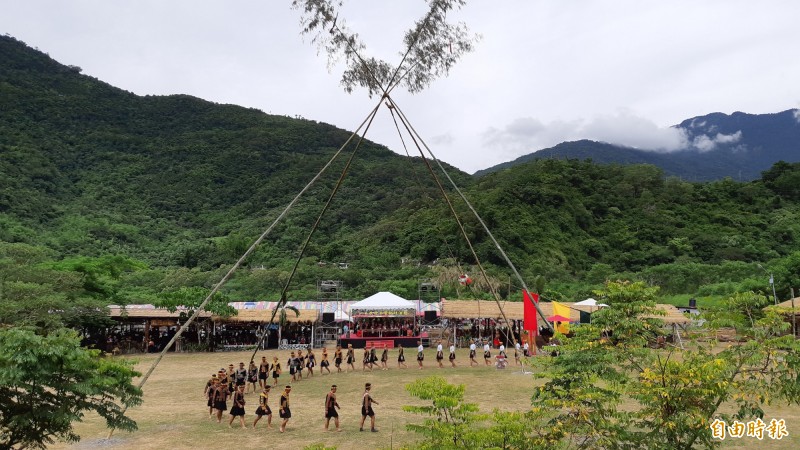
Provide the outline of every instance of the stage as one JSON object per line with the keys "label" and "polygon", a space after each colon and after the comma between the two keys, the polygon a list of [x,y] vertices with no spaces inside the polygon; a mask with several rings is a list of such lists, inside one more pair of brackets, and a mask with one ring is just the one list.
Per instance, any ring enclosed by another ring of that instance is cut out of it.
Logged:
{"label": "stage", "polygon": [[395,348],[401,345],[405,348],[411,348],[416,349],[420,340],[427,339],[427,333],[420,336],[370,337],[358,337],[353,334],[348,338],[343,335],[340,338],[341,348],[346,349],[349,344],[352,344],[353,348],[364,348],[368,344],[377,348]]}

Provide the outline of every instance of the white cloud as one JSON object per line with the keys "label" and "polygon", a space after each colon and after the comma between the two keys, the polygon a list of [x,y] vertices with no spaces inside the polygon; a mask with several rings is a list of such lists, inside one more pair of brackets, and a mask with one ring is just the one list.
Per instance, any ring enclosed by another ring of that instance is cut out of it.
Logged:
{"label": "white cloud", "polygon": [[446,133],[444,134],[436,135],[429,139],[430,144],[438,146],[439,145],[452,145],[455,140],[454,136],[450,133]]}
{"label": "white cloud", "polygon": [[503,128],[491,127],[482,133],[483,144],[518,156],[555,145],[561,142],[585,139],[606,142],[618,145],[652,151],[667,152],[686,148],[690,145],[686,132],[680,128],[660,127],[653,122],[627,111],[621,111],[614,115],[598,115],[589,120],[582,119],[570,121],[554,121],[546,124],[537,119],[528,117],[515,119]]}
{"label": "white cloud", "polygon": [[800,124],[800,109],[795,109],[793,112],[794,117]]}
{"label": "white cloud", "polygon": [[741,129],[735,133],[726,135],[718,133],[713,138],[706,135],[700,135],[695,137],[692,144],[695,148],[702,152],[710,151],[716,148],[718,144],[725,144],[738,142],[741,138],[742,134]]}

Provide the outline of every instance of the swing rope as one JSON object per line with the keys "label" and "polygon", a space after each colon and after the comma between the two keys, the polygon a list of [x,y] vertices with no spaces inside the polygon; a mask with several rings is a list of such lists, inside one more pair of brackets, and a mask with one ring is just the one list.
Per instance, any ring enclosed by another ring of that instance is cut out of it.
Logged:
{"label": "swing rope", "polygon": [[[505,261],[512,270],[515,276],[527,293],[530,292],[526,283],[515,266],[501,246],[477,211],[460,189],[435,155],[409,122],[399,106],[394,101],[393,103],[401,120],[407,128],[412,137],[417,136],[427,152],[442,172],[481,225]],[[550,330],[554,330],[552,324],[545,320],[545,316],[539,306],[531,297],[530,301],[535,307],[541,319]],[[423,158],[428,163],[416,139],[413,139],[418,148]],[[500,304],[498,299],[496,298],[497,303],[505,321],[505,315]],[[479,266],[481,270],[485,277],[482,266]],[[474,251],[470,242],[470,250]]]}
{"label": "swing rope", "polygon": [[268,326],[262,333],[250,360],[254,360],[263,340],[268,333],[269,326],[273,323],[275,316],[279,309],[285,306],[288,300],[287,293],[289,288],[307,248],[324,215],[329,208],[335,196],[342,184],[347,174],[355,155],[363,142],[364,137],[369,129],[382,102],[382,98],[373,110],[368,118],[368,123],[347,161],[337,182],[307,236],[303,244],[295,261],[293,268],[288,277],[281,292],[280,298],[275,308],[272,313]]}
{"label": "swing rope", "polygon": [[[418,136],[412,129],[406,119],[399,107],[395,103],[395,109],[397,109],[400,119],[414,144],[417,148],[421,157],[444,199],[466,242],[487,285],[494,297],[505,323],[509,323],[501,304],[499,295],[494,287],[491,283],[466,231],[461,220],[439,178],[419,145]],[[512,337],[516,345],[516,337],[512,336]]]}

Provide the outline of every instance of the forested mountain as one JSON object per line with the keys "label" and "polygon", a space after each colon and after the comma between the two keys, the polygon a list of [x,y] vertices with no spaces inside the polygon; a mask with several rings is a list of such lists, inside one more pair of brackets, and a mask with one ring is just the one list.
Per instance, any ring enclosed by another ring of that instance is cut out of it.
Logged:
{"label": "forested mountain", "polygon": [[[79,73],[79,69],[63,65],[9,37],[0,37],[0,97],[3,103],[0,112],[0,212],[3,223],[0,239],[44,243],[64,255],[97,255],[118,251],[160,264],[215,267],[231,257],[219,255],[206,239],[237,235],[257,235],[348,139],[351,133],[323,123],[271,115],[232,105],[219,105],[184,95],[139,97]],[[436,194],[435,186],[416,183],[422,169],[418,161],[411,161],[367,140],[361,147],[331,213],[322,225],[327,232],[369,225],[408,200]],[[307,227],[312,213],[319,209],[342,169],[344,160],[355,146],[351,145],[298,208],[305,216],[290,216],[289,222]],[[453,169],[459,183],[468,183],[471,178]]]}
{"label": "forested mountain", "polygon": [[686,120],[675,126],[684,132],[686,148],[670,152],[649,151],[586,140],[562,143],[477,172],[475,176],[479,176],[519,164],[539,159],[587,159],[600,164],[616,163],[627,164],[651,164],[660,168],[668,175],[691,181],[707,181],[718,180],[728,177],[740,181],[754,180],[760,177],[762,171],[766,170],[779,161],[800,162],[800,110],[795,109],[773,114],[756,115],[737,112],[730,115],[715,113]]}
{"label": "forested mountain", "polygon": [[[64,65],[10,37],[0,37],[0,299],[93,299],[104,303],[149,302],[184,287],[210,288],[348,138],[351,133],[323,123],[269,115],[257,110],[216,104],[183,95],[140,97],[79,73],[81,69]],[[543,278],[547,298],[572,298],[588,294],[607,278],[645,279],[669,294],[722,294],[741,288],[766,288],[758,261],[774,271],[781,291],[800,285],[797,240],[800,235],[800,164],[778,163],[757,180],[745,183],[731,180],[695,184],[669,176],[653,165],[599,165],[584,161],[544,159],[477,178],[448,169],[527,280]],[[351,298],[385,289],[414,298],[419,280],[433,277],[442,283],[442,296],[489,296],[485,284],[472,291],[458,286],[458,273],[475,272],[474,260],[450,212],[420,161],[400,156],[379,145],[365,141],[300,264],[289,295],[294,299],[313,298],[318,280],[342,279]],[[249,259],[224,292],[232,300],[274,299],[285,283],[298,251],[340,174],[345,160],[341,157]],[[516,289],[500,256],[464,203],[448,189],[467,233],[503,297]],[[7,319],[0,300],[0,323]],[[346,262],[347,271],[331,263]]]}

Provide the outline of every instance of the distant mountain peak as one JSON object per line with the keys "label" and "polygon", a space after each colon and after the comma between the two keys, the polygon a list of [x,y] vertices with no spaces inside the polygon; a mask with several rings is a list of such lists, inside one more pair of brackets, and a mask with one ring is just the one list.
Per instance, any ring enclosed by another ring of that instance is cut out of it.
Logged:
{"label": "distant mountain peak", "polygon": [[728,114],[717,112],[690,118],[673,127],[685,133],[685,143],[680,150],[662,151],[645,150],[589,140],[566,142],[522,156],[512,161],[500,164],[474,173],[478,176],[538,159],[552,158],[561,159],[588,159],[601,164],[653,164],[663,169],[665,174],[677,176],[687,180],[704,181],[720,179],[727,177],[743,180],[752,180],[760,177],[762,171],[769,169],[777,161],[800,162],[800,109],[791,109],[780,112],[765,114],[752,114],[738,111]]}

